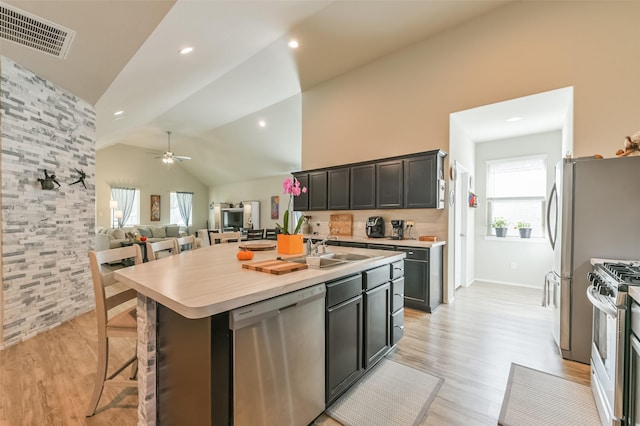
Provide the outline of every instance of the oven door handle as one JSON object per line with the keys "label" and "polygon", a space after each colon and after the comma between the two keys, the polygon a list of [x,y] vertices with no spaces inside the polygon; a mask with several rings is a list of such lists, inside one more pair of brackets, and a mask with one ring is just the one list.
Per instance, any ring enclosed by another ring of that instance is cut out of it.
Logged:
{"label": "oven door handle", "polygon": [[596,289],[590,286],[587,290],[587,296],[591,304],[596,308],[613,318],[617,318],[617,310],[613,307],[605,304],[596,298],[593,293]]}

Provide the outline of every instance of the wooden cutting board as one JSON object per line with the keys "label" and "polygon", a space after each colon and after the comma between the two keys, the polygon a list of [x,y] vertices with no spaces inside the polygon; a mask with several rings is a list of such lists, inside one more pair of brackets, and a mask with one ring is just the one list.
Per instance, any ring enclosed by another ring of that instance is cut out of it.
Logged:
{"label": "wooden cutting board", "polygon": [[251,241],[249,242],[243,242],[239,244],[239,248],[254,251],[259,251],[275,249],[277,245],[275,241],[266,242],[258,241]]}
{"label": "wooden cutting board", "polygon": [[243,264],[243,268],[273,274],[279,275],[295,271],[307,269],[309,265],[292,262],[290,262],[279,260],[270,260],[266,261],[263,261]]}
{"label": "wooden cutting board", "polygon": [[331,214],[330,217],[329,227],[330,231],[330,235],[352,236],[352,214]]}

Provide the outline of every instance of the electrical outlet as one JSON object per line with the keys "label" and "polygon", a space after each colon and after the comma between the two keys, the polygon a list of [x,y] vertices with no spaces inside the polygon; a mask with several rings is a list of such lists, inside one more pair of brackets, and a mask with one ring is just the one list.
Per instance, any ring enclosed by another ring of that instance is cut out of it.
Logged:
{"label": "electrical outlet", "polygon": [[413,220],[408,220],[407,222],[406,220],[406,225],[409,227],[413,227],[415,224]]}
{"label": "electrical outlet", "polygon": [[517,265],[515,261],[514,263],[513,260],[510,265],[511,269],[511,270],[515,270],[517,269]]}

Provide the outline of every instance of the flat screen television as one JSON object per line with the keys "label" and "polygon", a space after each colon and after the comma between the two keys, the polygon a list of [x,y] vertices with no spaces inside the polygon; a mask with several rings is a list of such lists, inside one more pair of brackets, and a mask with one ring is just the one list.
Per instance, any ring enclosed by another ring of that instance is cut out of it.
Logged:
{"label": "flat screen television", "polygon": [[233,228],[238,229],[243,227],[243,212],[242,208],[237,210],[222,210],[222,224],[223,228]]}

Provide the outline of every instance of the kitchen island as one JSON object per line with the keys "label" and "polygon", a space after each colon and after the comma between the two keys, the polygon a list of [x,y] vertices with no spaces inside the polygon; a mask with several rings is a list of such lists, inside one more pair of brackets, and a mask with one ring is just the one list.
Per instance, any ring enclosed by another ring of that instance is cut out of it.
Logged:
{"label": "kitchen island", "polygon": [[[157,349],[166,337],[185,343],[184,350],[192,359],[185,361],[184,352],[180,354],[183,372],[188,377],[174,376],[186,383],[193,381],[193,391],[188,395],[175,395],[170,398],[180,398],[183,409],[197,410],[211,414],[210,424],[224,424],[229,418],[230,382],[228,365],[230,361],[229,335],[229,312],[234,309],[334,280],[401,261],[406,256],[403,252],[367,250],[366,254],[374,256],[370,259],[346,263],[324,269],[307,269],[282,275],[275,275],[243,269],[241,261],[236,260],[237,244],[220,244],[115,271],[116,278],[138,291],[139,424],[150,425],[158,423],[158,417],[163,415],[157,408],[166,396],[163,384],[156,381],[164,369],[174,367],[166,364],[171,357],[158,356]],[[278,255],[275,250],[256,252],[252,262],[275,259]],[[364,253],[362,250],[339,247],[334,252]]]}

